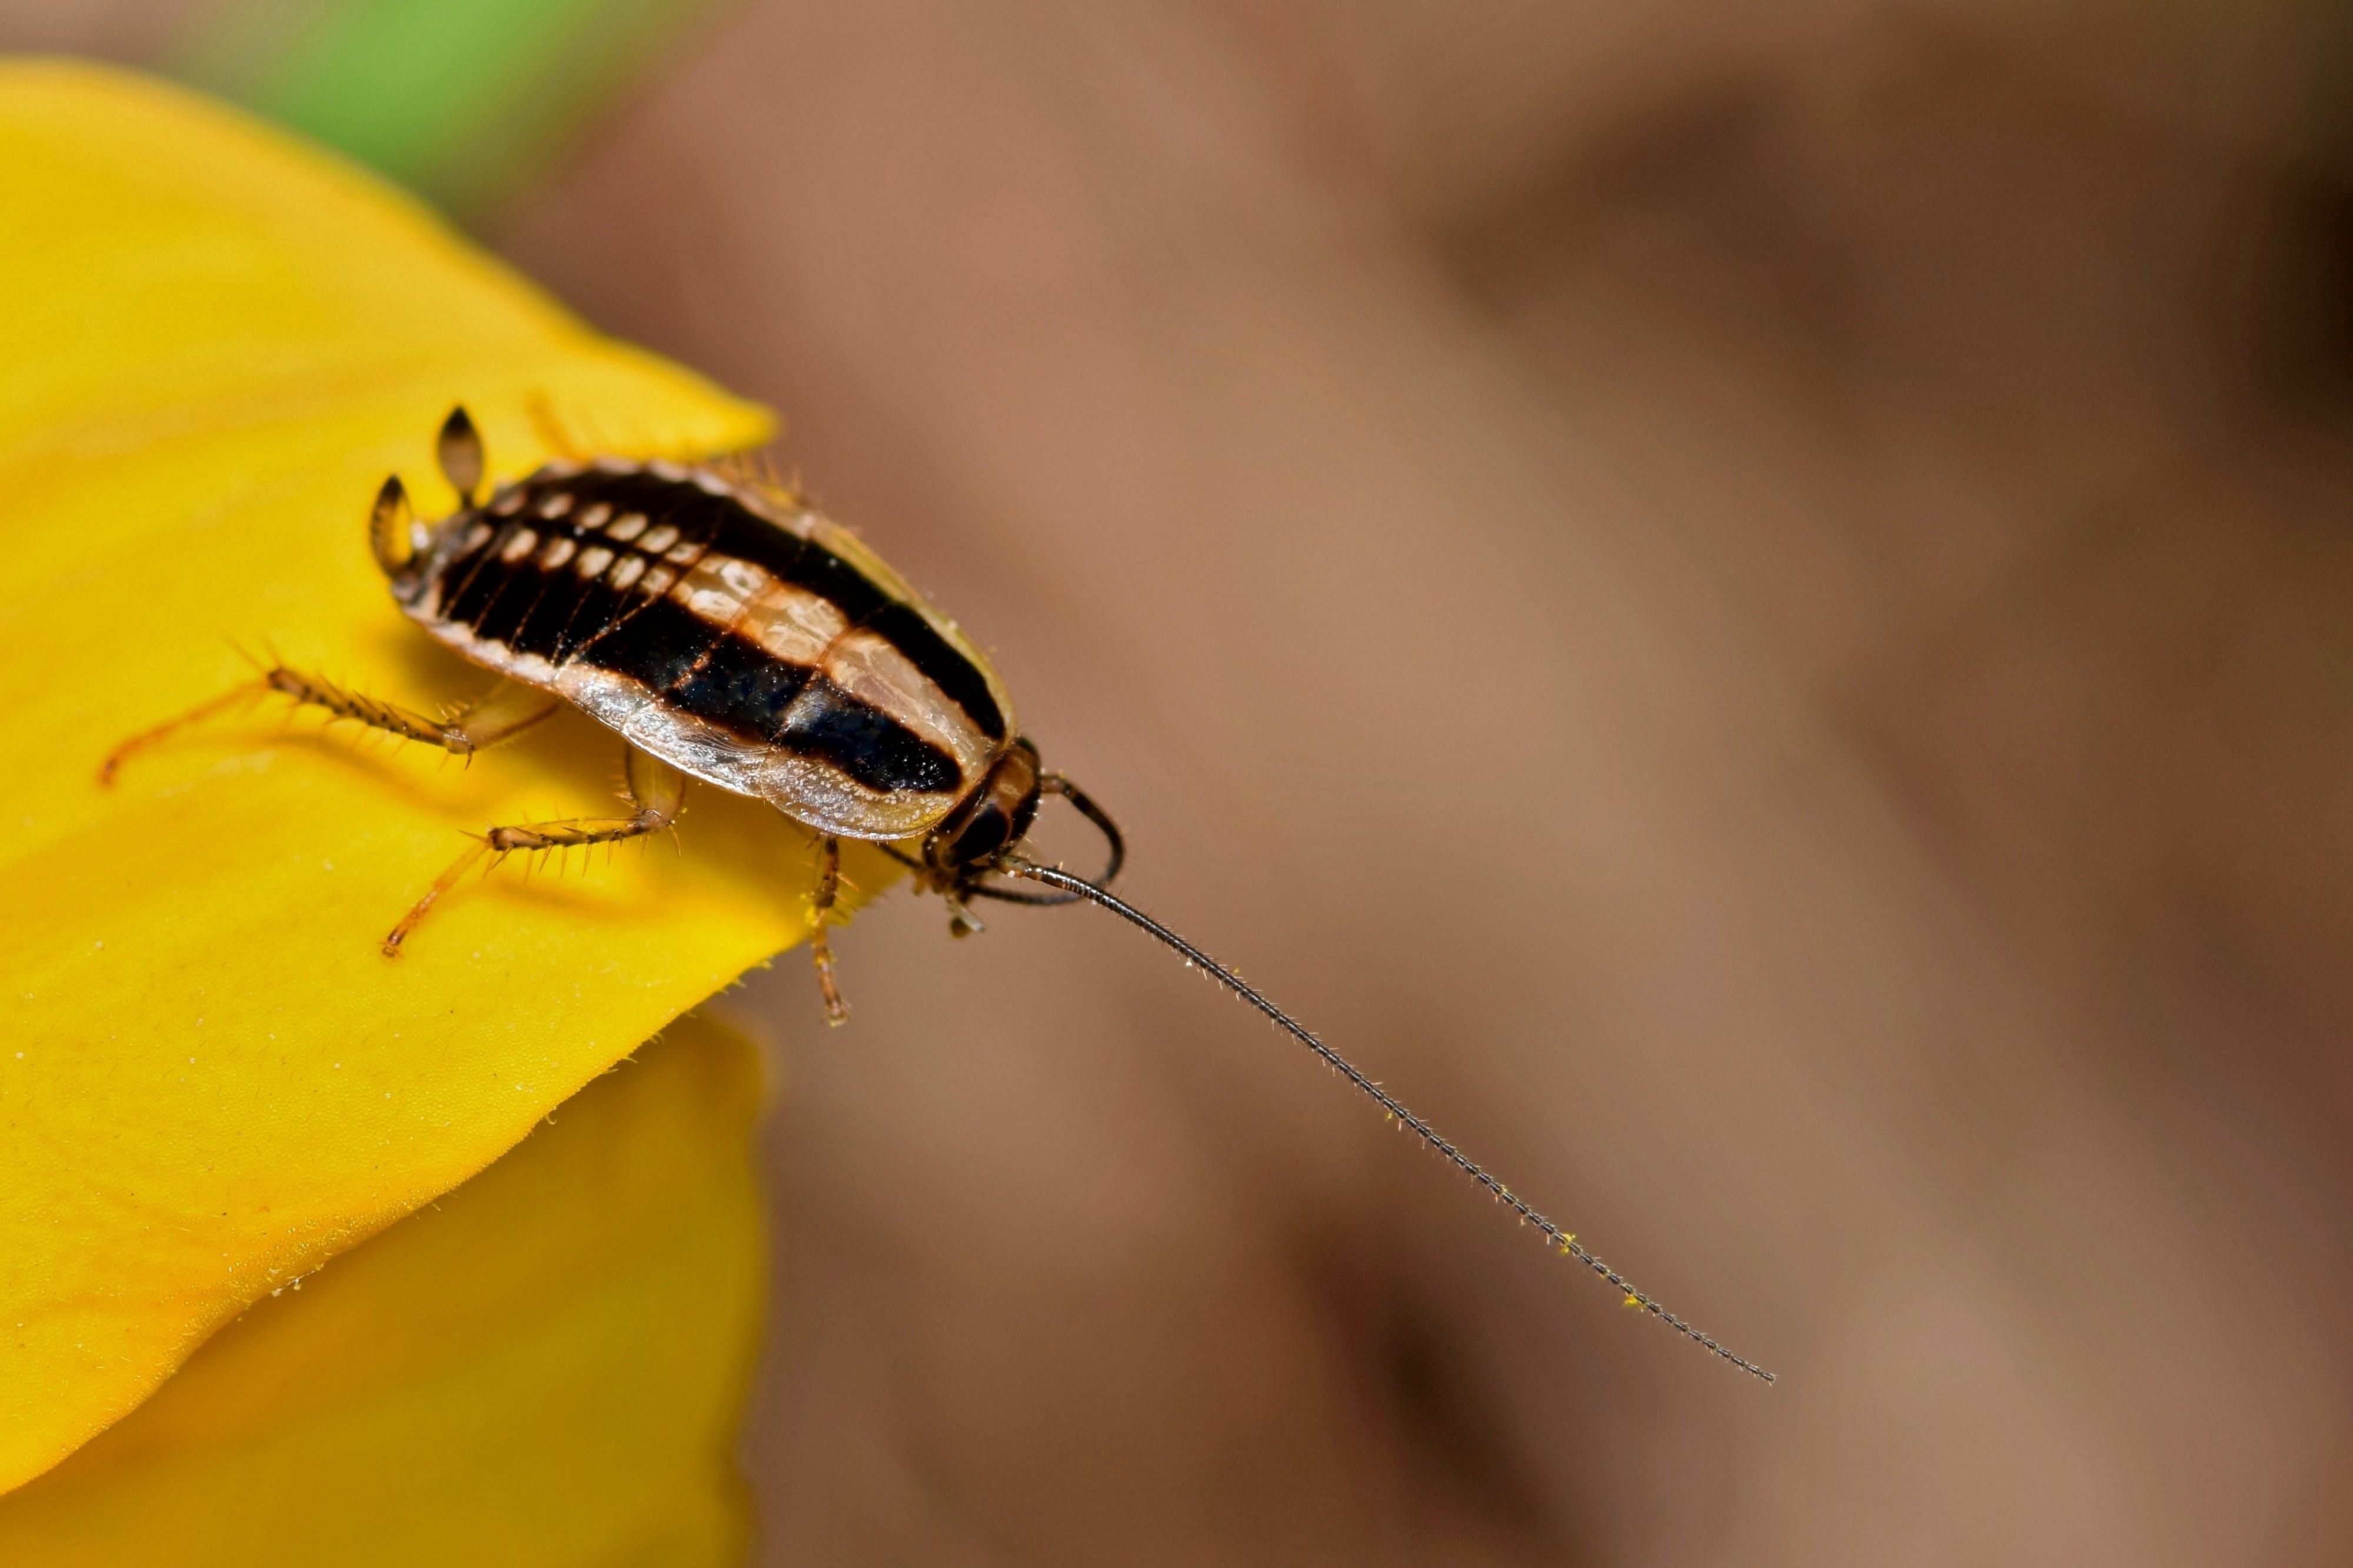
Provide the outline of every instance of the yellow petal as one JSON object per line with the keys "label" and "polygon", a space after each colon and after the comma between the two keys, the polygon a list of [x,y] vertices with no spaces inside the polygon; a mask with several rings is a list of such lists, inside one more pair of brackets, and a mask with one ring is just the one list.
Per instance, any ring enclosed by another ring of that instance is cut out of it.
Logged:
{"label": "yellow petal", "polygon": [[21,1568],[300,1562],[363,1564],[717,1563],[740,1561],[746,1517],[730,1449],[761,1316],[764,1231],[747,1140],[758,1093],[754,1053],[739,1038],[692,1016],[570,1101],[507,1156],[471,1181],[227,1327],[146,1405],[34,1483],[0,1500],[0,1561]]}
{"label": "yellow petal", "polygon": [[[111,791],[93,773],[114,742],[250,678],[238,641],[420,707],[481,692],[489,678],[441,652],[396,612],[368,556],[364,516],[385,471],[401,470],[430,515],[449,504],[430,459],[434,427],[454,400],[474,409],[500,473],[538,462],[534,398],[601,449],[712,451],[761,439],[766,415],[654,358],[598,338],[374,179],[232,112],[144,79],[56,63],[0,68],[0,745],[15,778],[0,841],[0,1490],[35,1475],[142,1400],[218,1323],[481,1169],[552,1108],[683,1009],[805,933],[813,854],[807,836],[765,806],[697,788],[677,839],[469,881],[393,963],[376,952],[381,934],[478,830],[493,823],[611,812],[621,749],[612,734],[573,712],[468,765],[261,710],[219,720],[136,758]],[[888,879],[879,857],[847,868],[853,887]]]}

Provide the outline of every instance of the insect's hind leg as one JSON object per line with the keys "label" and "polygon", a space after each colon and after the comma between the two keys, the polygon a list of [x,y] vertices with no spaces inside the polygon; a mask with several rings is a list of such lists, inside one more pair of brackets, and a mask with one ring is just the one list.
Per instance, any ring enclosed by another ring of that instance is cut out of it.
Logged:
{"label": "insect's hind leg", "polygon": [[552,714],[562,701],[555,695],[519,683],[506,682],[483,700],[441,721],[280,664],[267,670],[261,677],[121,743],[103,762],[98,774],[100,784],[111,784],[122,763],[133,753],[234,706],[273,694],[291,697],[298,705],[321,707],[335,717],[352,720],[379,731],[440,747],[455,755],[467,756],[512,737]]}
{"label": "insect's hind leg", "polygon": [[686,779],[679,770],[632,745],[627,748],[625,765],[629,796],[637,811],[628,818],[577,819],[492,826],[437,879],[387,935],[381,947],[385,957],[399,957],[403,943],[429,911],[485,856],[614,843],[660,831],[673,824],[681,810]]}
{"label": "insect's hind leg", "polygon": [[817,883],[812,895],[810,947],[813,964],[828,1025],[837,1026],[848,1021],[849,1010],[838,986],[836,965],[829,942],[828,927],[832,910],[838,899],[840,879],[839,838],[829,835],[822,837]]}

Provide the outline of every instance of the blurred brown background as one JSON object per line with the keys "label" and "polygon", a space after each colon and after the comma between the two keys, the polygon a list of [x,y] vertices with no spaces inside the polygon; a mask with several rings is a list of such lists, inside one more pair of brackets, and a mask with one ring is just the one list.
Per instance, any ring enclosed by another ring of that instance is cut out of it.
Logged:
{"label": "blurred brown background", "polygon": [[[1238,965],[1662,1300],[1784,1375],[1767,1390],[1621,1309],[1198,977],[1092,911],[999,911],[985,939],[950,945],[935,901],[888,899],[840,942],[856,1023],[829,1035],[797,956],[736,996],[778,1042],[791,1084],[770,1143],[781,1238],[774,1342],[748,1443],[772,1563],[2321,1564],[2353,1560],[2353,16],[2317,1],[1694,5],[1165,0],[1092,4],[767,1],[718,15],[485,233],[589,316],[778,405],[809,486],[995,650],[1032,734],[1127,826],[1133,895]],[[3,38],[147,57],[188,7],[22,0]]]}

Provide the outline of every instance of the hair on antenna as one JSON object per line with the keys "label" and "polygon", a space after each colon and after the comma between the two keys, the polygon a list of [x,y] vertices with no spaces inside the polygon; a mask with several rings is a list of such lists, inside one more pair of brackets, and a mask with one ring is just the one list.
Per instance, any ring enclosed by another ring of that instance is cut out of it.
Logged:
{"label": "hair on antenna", "polygon": [[[1732,1352],[1638,1288],[1538,1211],[1318,1037],[1233,973],[1176,932],[1097,884],[1060,869],[1008,854],[995,867],[1003,873],[1050,887],[1069,898],[1092,901],[1158,940],[1305,1047],[1375,1101],[1389,1116],[1535,1228],[1559,1254],[1574,1258],[1622,1293],[1627,1305],[1641,1309],[1686,1338],[1767,1384],[1778,1382],[1776,1374]],[[1075,805],[1102,826],[1099,816],[1075,790],[1064,788]],[[1113,869],[1118,865],[1118,838],[1113,829]]]}

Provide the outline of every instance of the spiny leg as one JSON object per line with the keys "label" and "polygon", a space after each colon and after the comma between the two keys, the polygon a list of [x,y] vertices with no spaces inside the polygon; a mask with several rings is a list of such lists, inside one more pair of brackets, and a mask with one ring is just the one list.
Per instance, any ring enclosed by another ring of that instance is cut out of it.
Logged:
{"label": "spiny leg", "polygon": [[259,678],[121,743],[103,762],[98,774],[100,784],[111,784],[122,763],[133,753],[235,705],[274,693],[403,738],[438,746],[455,755],[467,756],[511,738],[553,713],[562,701],[554,694],[508,681],[483,700],[459,710],[447,721],[434,721],[412,710],[281,665],[269,668]]}
{"label": "spiny leg", "polygon": [[838,987],[835,961],[829,945],[828,928],[830,913],[837,900],[839,885],[839,840],[830,834],[821,838],[818,879],[812,897],[811,956],[828,1025],[839,1026],[848,1022],[849,1011]]}
{"label": "spiny leg", "polygon": [[448,868],[390,931],[381,946],[385,957],[398,957],[403,944],[425,916],[484,856],[614,843],[659,831],[672,825],[681,808],[686,779],[681,771],[632,745],[626,749],[625,768],[629,796],[637,810],[628,818],[579,819],[492,826]]}
{"label": "spiny leg", "polygon": [[322,707],[337,717],[353,720],[373,728],[441,747],[454,755],[468,756],[512,738],[553,714],[563,701],[553,693],[516,682],[504,682],[483,699],[461,708],[446,720],[437,721],[396,705],[282,666],[269,670],[259,684],[265,689],[292,697],[298,703]]}
{"label": "spiny leg", "polygon": [[238,686],[176,717],[121,742],[103,760],[96,776],[100,786],[111,786],[120,767],[131,755],[184,729],[213,717],[234,707],[253,702],[270,689],[261,682],[248,682]]}

